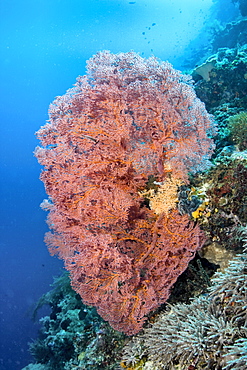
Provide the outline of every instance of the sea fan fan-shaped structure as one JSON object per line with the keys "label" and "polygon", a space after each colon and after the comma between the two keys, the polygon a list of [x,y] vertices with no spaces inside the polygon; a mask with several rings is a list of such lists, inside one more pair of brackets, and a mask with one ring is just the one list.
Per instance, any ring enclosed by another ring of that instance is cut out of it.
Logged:
{"label": "sea fan fan-shaped structure", "polygon": [[88,63],[86,75],[78,78],[76,85],[63,96],[57,98],[51,105],[49,111],[50,118],[48,123],[38,131],[37,135],[43,146],[36,148],[35,155],[44,167],[41,177],[50,199],[42,204],[49,212],[48,223],[53,232],[47,234],[46,241],[51,254],[56,254],[65,261],[65,267],[69,270],[73,287],[81,296],[85,303],[96,306],[99,313],[116,329],[132,335],[140,330],[147,314],[167,300],[172,285],[185,268],[197,249],[202,245],[203,235],[199,228],[185,215],[181,216],[175,209],[159,213],[150,207],[144,195],[147,183],[154,179],[157,187],[170,177],[186,183],[189,173],[205,168],[214,148],[213,142],[209,135],[215,132],[215,127],[203,104],[196,97],[189,79],[176,70],[168,63],[161,63],[154,58],[145,60],[133,52],[114,55],[107,51],[96,54]]}

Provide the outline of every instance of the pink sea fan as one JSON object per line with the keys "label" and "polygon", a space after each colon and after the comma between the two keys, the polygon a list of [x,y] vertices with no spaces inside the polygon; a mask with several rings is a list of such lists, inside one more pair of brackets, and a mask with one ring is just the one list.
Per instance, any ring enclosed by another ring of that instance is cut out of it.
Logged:
{"label": "pink sea fan", "polygon": [[141,195],[151,177],[158,182],[164,181],[168,173],[186,183],[189,172],[194,172],[206,166],[214,147],[211,137],[215,132],[215,127],[203,104],[196,97],[189,78],[174,70],[169,63],[160,62],[155,58],[144,59],[133,52],[116,54],[105,51],[97,54],[87,62],[87,75],[78,78],[77,83],[63,97],[59,97],[50,105],[50,120],[37,134],[44,148],[36,148],[36,156],[44,168],[41,177],[51,202],[48,224],[53,232],[47,233],[46,240],[51,254],[56,254],[65,261],[65,266],[70,272],[72,285],[86,303],[95,306],[104,319],[108,320],[113,327],[130,335],[139,332],[148,313],[167,300],[172,285],[185,268],[197,249],[202,245],[203,235],[198,226],[190,222],[188,216],[182,216],[176,211],[171,211],[169,215],[155,213]]}

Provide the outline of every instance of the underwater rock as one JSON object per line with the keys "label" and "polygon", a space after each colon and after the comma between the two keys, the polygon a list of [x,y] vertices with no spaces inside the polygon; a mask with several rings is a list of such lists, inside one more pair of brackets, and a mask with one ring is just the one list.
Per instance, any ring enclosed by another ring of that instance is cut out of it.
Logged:
{"label": "underwater rock", "polygon": [[201,256],[205,258],[212,263],[216,264],[214,265],[219,265],[221,271],[225,269],[228,265],[230,260],[234,257],[234,253],[232,251],[228,250],[218,243],[214,242],[209,245],[206,246],[199,252],[200,256]]}

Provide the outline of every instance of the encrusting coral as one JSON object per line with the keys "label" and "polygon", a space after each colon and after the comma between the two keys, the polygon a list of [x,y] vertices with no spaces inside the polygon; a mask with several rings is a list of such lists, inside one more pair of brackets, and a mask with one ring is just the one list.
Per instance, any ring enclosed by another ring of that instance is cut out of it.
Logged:
{"label": "encrusting coral", "polygon": [[161,62],[154,58],[144,59],[132,52],[115,54],[105,51],[97,54],[87,62],[87,76],[79,77],[75,86],[63,96],[56,99],[49,109],[50,121],[38,131],[37,135],[43,146],[36,148],[35,155],[44,167],[41,177],[50,198],[42,206],[49,211],[48,223],[53,232],[46,235],[46,242],[52,255],[56,254],[64,260],[66,269],[70,272],[72,287],[80,294],[84,303],[96,306],[98,313],[116,329],[131,335],[137,333],[142,327],[148,313],[166,301],[170,293],[170,288],[185,269],[197,250],[202,246],[204,236],[199,227],[185,214],[181,216],[175,208],[160,212],[155,210],[156,204],[152,194],[149,200],[140,194],[146,191],[151,177],[157,183],[156,196],[161,196],[169,176],[179,182],[188,183],[188,173],[206,169],[214,147],[212,136],[215,132],[215,125],[203,104],[196,96],[189,78],[174,70],[169,63]]}

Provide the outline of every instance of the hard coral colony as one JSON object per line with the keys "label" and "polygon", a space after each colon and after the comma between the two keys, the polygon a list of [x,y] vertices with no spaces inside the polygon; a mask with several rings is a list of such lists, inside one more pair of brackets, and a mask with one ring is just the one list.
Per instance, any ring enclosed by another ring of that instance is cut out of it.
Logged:
{"label": "hard coral colony", "polygon": [[196,97],[189,78],[174,70],[169,63],[161,62],[154,58],[144,59],[133,52],[116,54],[105,51],[97,54],[87,62],[87,75],[78,78],[77,83],[63,96],[56,98],[49,110],[50,120],[36,133],[43,147],[36,147],[35,155],[44,167],[41,177],[51,201],[43,202],[43,207],[49,210],[48,223],[53,232],[48,233],[45,239],[51,254],[63,259],[67,270],[69,270],[72,286],[81,296],[84,303],[96,306],[98,313],[116,329],[130,335],[137,333],[142,327],[146,315],[167,300],[171,286],[185,269],[197,249],[201,247],[204,236],[198,226],[174,209],[162,212],[155,212],[155,194],[151,194],[153,207],[149,207],[151,200],[145,197],[151,183],[160,195],[159,189],[166,181],[186,183],[190,172],[205,168],[214,148],[213,140],[208,136],[214,134],[215,127],[202,102]]}

